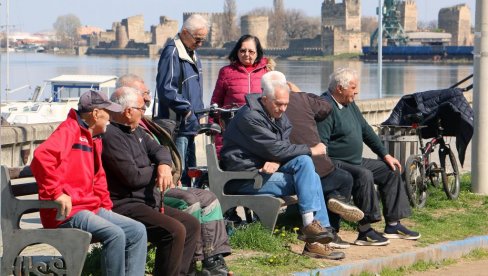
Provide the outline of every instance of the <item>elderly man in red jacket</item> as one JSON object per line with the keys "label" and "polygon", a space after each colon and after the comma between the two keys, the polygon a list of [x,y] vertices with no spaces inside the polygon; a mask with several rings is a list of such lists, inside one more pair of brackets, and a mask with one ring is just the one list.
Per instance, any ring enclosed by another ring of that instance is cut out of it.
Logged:
{"label": "elderly man in red jacket", "polygon": [[144,275],[147,245],[146,229],[143,224],[121,215],[111,212],[112,204],[107,187],[106,175],[101,163],[102,142],[100,137],[105,131],[110,119],[109,112],[118,112],[122,110],[121,106],[110,102],[104,94],[91,90],[84,93],[80,98],[77,111],[73,109],[69,112],[68,118],[55,130],[49,138],[36,149],[31,167],[39,187],[39,199],[44,200],[54,200],[62,206],[59,214],[56,209],[42,209],[40,213],[42,223],[45,228],[77,228],[91,233],[93,238],[101,242],[103,247],[101,264],[104,275]]}

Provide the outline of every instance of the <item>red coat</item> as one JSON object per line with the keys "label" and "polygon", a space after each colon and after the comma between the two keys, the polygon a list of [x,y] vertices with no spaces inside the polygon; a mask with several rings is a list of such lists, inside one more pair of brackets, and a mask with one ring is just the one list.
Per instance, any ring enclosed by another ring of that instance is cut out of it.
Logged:
{"label": "red coat", "polygon": [[[63,193],[69,195],[72,201],[72,209],[67,218],[71,217],[79,211],[88,210],[96,213],[102,207],[108,210],[112,210],[112,201],[110,200],[105,173],[101,161],[102,143],[101,138],[93,138],[77,113],[72,109],[69,113],[67,119],[34,151],[34,157],[30,166],[37,182],[39,190],[39,200],[54,200]],[[45,228],[55,228],[63,222],[56,220],[56,209],[44,209],[40,213],[42,223]]]}
{"label": "red coat", "polygon": [[246,103],[244,98],[247,94],[254,93],[260,93],[262,92],[260,80],[263,75],[268,71],[266,66],[268,62],[267,58],[262,58],[253,71],[249,72],[246,69],[241,63],[235,62],[220,69],[219,74],[211,100],[211,104],[216,103],[220,107],[229,107],[233,105],[243,106]]}

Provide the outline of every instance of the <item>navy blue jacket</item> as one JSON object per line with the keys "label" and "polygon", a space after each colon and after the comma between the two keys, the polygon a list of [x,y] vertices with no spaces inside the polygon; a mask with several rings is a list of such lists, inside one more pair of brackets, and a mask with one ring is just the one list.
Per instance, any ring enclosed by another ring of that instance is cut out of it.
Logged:
{"label": "navy blue jacket", "polygon": [[424,139],[435,137],[437,132],[437,119],[441,118],[444,136],[456,136],[456,146],[460,162],[463,166],[466,149],[472,137],[474,130],[473,124],[474,116],[473,110],[465,98],[461,89],[457,88],[449,88],[451,89],[434,90],[416,93],[403,96],[392,111],[390,117],[381,125],[410,125],[410,123],[405,121],[405,115],[418,113],[422,113],[425,121],[422,123],[428,127],[421,129],[421,134]]}
{"label": "navy blue jacket", "polygon": [[261,94],[249,94],[245,96],[246,104],[237,113],[228,126],[224,134],[224,143],[221,153],[222,165],[224,170],[233,171],[251,171],[262,168],[265,162],[272,161],[283,164],[300,155],[311,155],[310,148],[304,144],[292,144],[289,139],[292,126],[285,114],[280,118],[272,121],[265,111],[260,101]]}
{"label": "navy blue jacket", "polygon": [[[203,85],[202,66],[200,61],[195,52],[191,58],[178,36],[167,44],[163,50],[158,64],[157,85],[157,93],[159,101],[157,117],[181,122],[178,133],[180,135],[195,135],[199,127],[198,117],[194,115],[194,111],[204,109],[203,98]],[[185,116],[191,111],[191,116],[185,120]]]}

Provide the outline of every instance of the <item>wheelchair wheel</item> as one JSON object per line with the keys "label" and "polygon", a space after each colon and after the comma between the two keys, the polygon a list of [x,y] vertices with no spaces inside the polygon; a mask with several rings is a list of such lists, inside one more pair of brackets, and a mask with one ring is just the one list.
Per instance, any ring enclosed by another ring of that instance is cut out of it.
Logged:
{"label": "wheelchair wheel", "polygon": [[422,155],[411,155],[407,160],[406,164],[405,175],[405,180],[407,195],[409,199],[411,207],[421,208],[424,207],[427,199],[427,189],[425,181],[425,176],[424,167],[422,164]]}
{"label": "wheelchair wheel", "polygon": [[460,175],[457,162],[453,152],[447,147],[440,147],[439,150],[439,155],[440,165],[442,169],[441,173],[441,177],[443,185],[444,190],[446,194],[449,199],[457,199],[459,195],[460,189]]}

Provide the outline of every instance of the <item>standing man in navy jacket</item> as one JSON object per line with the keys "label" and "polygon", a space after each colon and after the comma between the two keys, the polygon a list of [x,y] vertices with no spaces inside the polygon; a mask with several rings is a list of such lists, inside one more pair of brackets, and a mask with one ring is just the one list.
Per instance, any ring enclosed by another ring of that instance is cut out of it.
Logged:
{"label": "standing man in navy jacket", "polygon": [[205,42],[208,31],[208,21],[199,14],[193,14],[184,22],[181,30],[173,40],[169,41],[163,50],[158,64],[157,85],[157,95],[159,100],[159,104],[157,112],[157,117],[165,119],[171,119],[177,123],[177,130],[175,142],[182,160],[182,165],[184,172],[183,181],[183,185],[189,186],[189,179],[185,176],[187,167],[196,165],[195,149],[194,138],[197,133],[199,126],[198,118],[194,113],[195,110],[200,110],[204,108],[203,99],[203,85],[202,68],[200,60],[197,55],[195,50],[201,46]]}

